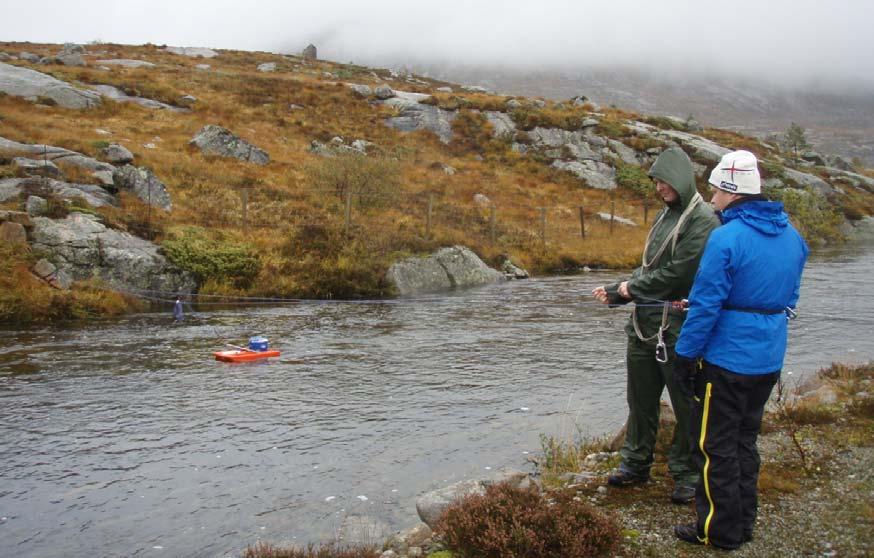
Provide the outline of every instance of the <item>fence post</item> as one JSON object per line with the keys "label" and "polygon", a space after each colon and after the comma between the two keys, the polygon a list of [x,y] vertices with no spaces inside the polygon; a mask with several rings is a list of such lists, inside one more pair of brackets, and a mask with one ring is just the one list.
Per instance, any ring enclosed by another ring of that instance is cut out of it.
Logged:
{"label": "fence post", "polygon": [[581,238],[585,238],[585,226],[584,207],[581,205],[579,208],[580,228]]}
{"label": "fence post", "polygon": [[245,187],[241,189],[242,209],[242,224],[243,232],[246,233],[248,232],[248,205],[249,189]]}
{"label": "fence post", "polygon": [[496,240],[496,208],[493,203],[490,207],[490,216],[489,220],[490,226],[490,239],[493,244]]}
{"label": "fence post", "polygon": [[351,220],[352,194],[351,190],[347,190],[346,194],[345,205],[345,233],[348,238],[350,236]]}
{"label": "fence post", "polygon": [[547,207],[540,207],[540,234],[542,243],[545,245],[547,241],[546,237],[546,233],[547,215],[546,217]]}
{"label": "fence post", "polygon": [[431,239],[432,222],[433,202],[433,194],[429,193],[427,202],[426,225],[426,239]]}
{"label": "fence post", "polygon": [[609,229],[610,235],[613,235],[615,216],[615,200],[611,200],[610,224]]}
{"label": "fence post", "polygon": [[649,203],[647,198],[644,198],[643,204],[644,212],[644,224],[648,224],[648,207]]}

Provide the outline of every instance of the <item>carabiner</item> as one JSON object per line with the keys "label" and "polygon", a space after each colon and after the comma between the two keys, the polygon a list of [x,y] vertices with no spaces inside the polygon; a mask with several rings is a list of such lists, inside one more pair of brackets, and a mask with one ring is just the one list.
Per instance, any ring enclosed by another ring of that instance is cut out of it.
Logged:
{"label": "carabiner", "polygon": [[792,308],[788,307],[787,306],[785,310],[787,317],[788,320],[793,320],[797,318],[797,312]]}
{"label": "carabiner", "polygon": [[665,343],[661,340],[659,340],[656,346],[655,357],[656,361],[660,363],[667,363],[668,359],[667,349]]}

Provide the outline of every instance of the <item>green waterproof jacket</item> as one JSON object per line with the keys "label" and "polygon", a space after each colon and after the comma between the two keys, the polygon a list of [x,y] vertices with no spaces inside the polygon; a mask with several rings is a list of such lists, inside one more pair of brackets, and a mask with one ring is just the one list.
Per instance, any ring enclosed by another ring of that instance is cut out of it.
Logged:
{"label": "green waterproof jacket", "polygon": [[[697,192],[693,168],[689,158],[680,148],[672,147],[661,153],[649,171],[649,176],[671,185],[679,195],[679,201],[666,206],[655,220],[645,258],[651,265],[646,269],[642,266],[636,269],[629,280],[628,289],[633,301],[642,304],[653,304],[658,300],[677,301],[688,297],[707,240],[711,231],[720,224],[709,204],[701,201],[689,213],[678,233],[676,244],[672,251],[670,235],[684,212]],[[655,335],[662,322],[662,307],[635,307],[639,327],[643,336],[648,337]],[[671,310],[668,316],[669,327],[664,334],[664,341],[669,346],[675,345],[684,317],[684,312]],[[623,304],[630,301],[618,296],[618,283],[606,287],[610,304]],[[637,337],[630,319],[625,331],[632,337]],[[664,251],[655,261],[651,261],[666,240],[668,244]],[[656,339],[648,342],[655,345]]]}

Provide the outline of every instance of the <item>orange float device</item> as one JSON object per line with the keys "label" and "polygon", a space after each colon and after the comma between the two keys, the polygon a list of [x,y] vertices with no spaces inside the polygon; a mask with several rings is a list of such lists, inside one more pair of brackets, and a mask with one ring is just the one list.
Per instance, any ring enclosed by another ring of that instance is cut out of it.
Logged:
{"label": "orange float device", "polygon": [[230,350],[228,351],[220,351],[214,353],[216,360],[226,362],[246,362],[264,359],[267,358],[280,356],[280,352],[275,350],[259,351]]}

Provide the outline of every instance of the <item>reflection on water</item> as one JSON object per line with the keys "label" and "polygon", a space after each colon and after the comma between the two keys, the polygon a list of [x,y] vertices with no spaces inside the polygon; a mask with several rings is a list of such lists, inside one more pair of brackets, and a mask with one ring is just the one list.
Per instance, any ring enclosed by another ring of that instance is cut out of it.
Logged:
{"label": "reflection on water", "polygon": [[[300,542],[333,538],[344,517],[364,514],[389,528],[411,525],[417,494],[502,467],[526,468],[526,454],[538,451],[540,432],[570,438],[578,431],[594,436],[614,430],[625,418],[623,310],[609,310],[582,298],[593,286],[619,277],[608,273],[518,282],[451,295],[382,304],[300,304],[277,308],[235,309],[198,314],[175,326],[168,312],[92,322],[74,327],[0,332],[0,556],[142,555],[163,552],[167,555],[210,556],[235,553],[254,541]],[[799,319],[793,326],[787,368],[798,377],[832,361],[872,359],[872,254],[843,250],[819,256],[806,272]],[[284,355],[272,361],[238,365],[214,362],[210,354],[255,334],[265,334]],[[850,319],[867,317],[867,327]]]}

